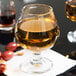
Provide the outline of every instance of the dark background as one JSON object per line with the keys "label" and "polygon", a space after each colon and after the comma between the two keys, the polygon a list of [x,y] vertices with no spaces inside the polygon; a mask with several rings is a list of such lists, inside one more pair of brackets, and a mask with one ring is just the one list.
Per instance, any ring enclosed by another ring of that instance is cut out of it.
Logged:
{"label": "dark background", "polygon": [[[42,3],[47,4],[53,7],[53,8],[55,15],[56,18],[58,22],[58,24],[60,28],[60,36],[55,45],[52,49],[64,55],[66,55],[70,53],[72,51],[76,50],[76,43],[70,43],[67,38],[67,33],[71,30],[72,31],[76,30],[76,23],[71,21],[70,20],[66,18],[65,11],[65,1],[67,0],[36,0],[36,2],[31,2],[34,3]],[[21,11],[21,10],[24,5],[31,4],[29,3],[24,3],[23,0],[15,0],[15,5],[16,15],[16,19],[17,21],[20,15]],[[6,46],[4,45],[0,45],[0,49],[3,51],[5,51],[4,47]]]}
{"label": "dark background", "polygon": [[[67,38],[67,34],[69,31],[73,31],[76,30],[76,23],[71,21],[70,20],[66,18],[65,11],[65,1],[67,0],[38,0],[35,2],[31,2],[34,3],[42,3],[47,4],[52,6],[55,14],[55,16],[58,22],[58,24],[60,28],[60,36],[55,45],[52,49],[64,55],[66,55],[70,53],[72,51],[76,50],[76,43],[70,43]],[[24,3],[23,0],[15,0],[16,14],[16,18],[18,19],[20,15],[21,10],[23,6],[28,4],[30,3]]]}

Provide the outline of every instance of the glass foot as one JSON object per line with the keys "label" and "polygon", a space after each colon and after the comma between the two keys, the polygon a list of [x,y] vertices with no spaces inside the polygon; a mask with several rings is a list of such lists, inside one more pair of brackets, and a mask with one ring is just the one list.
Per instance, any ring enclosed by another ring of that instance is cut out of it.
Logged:
{"label": "glass foot", "polygon": [[46,58],[42,58],[40,62],[42,63],[37,63],[27,62],[22,64],[21,66],[21,70],[26,73],[35,73],[39,74],[44,73],[50,70],[51,70],[52,66],[53,66],[52,62],[48,59]]}

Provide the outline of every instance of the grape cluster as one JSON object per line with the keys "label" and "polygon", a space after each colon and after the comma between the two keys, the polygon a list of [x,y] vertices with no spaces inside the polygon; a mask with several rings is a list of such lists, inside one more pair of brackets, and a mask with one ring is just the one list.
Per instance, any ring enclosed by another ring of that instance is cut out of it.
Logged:
{"label": "grape cluster", "polygon": [[[5,46],[5,50],[6,50],[3,54],[0,50],[0,74],[2,74],[6,69],[6,64],[5,66],[4,62],[9,60],[15,56],[16,55],[15,50],[20,46],[15,42],[11,42]],[[16,53],[19,55],[23,55],[23,53],[19,54],[21,53]]]}
{"label": "grape cluster", "polygon": [[14,51],[15,51],[17,47],[17,43],[15,42],[11,42],[5,46],[5,50],[6,50],[3,54],[0,50],[0,59],[2,59],[6,61],[10,60],[14,55]]}

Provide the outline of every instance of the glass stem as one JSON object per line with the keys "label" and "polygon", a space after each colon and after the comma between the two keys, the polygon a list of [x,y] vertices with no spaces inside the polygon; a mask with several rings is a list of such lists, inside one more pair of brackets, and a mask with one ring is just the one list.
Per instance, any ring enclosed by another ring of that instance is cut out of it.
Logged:
{"label": "glass stem", "polygon": [[40,52],[36,52],[38,53],[33,53],[33,57],[31,61],[31,64],[34,65],[38,66],[42,64],[41,61],[41,56]]}

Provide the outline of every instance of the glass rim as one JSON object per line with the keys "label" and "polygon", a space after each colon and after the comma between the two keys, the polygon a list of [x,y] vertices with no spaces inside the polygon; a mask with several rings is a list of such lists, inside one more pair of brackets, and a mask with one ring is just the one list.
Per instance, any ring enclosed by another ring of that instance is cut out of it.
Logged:
{"label": "glass rim", "polygon": [[[25,14],[30,15],[36,15],[40,16],[44,15],[51,14],[51,13],[53,10],[53,9],[50,5],[38,3],[34,3],[36,4],[28,4],[23,7],[21,11],[22,11],[22,13],[25,13]],[[23,12],[24,10],[24,9],[28,7],[35,6],[35,5],[38,6],[36,5],[45,6],[49,9],[49,11],[43,14],[36,14],[30,13],[26,14],[28,13]]]}

